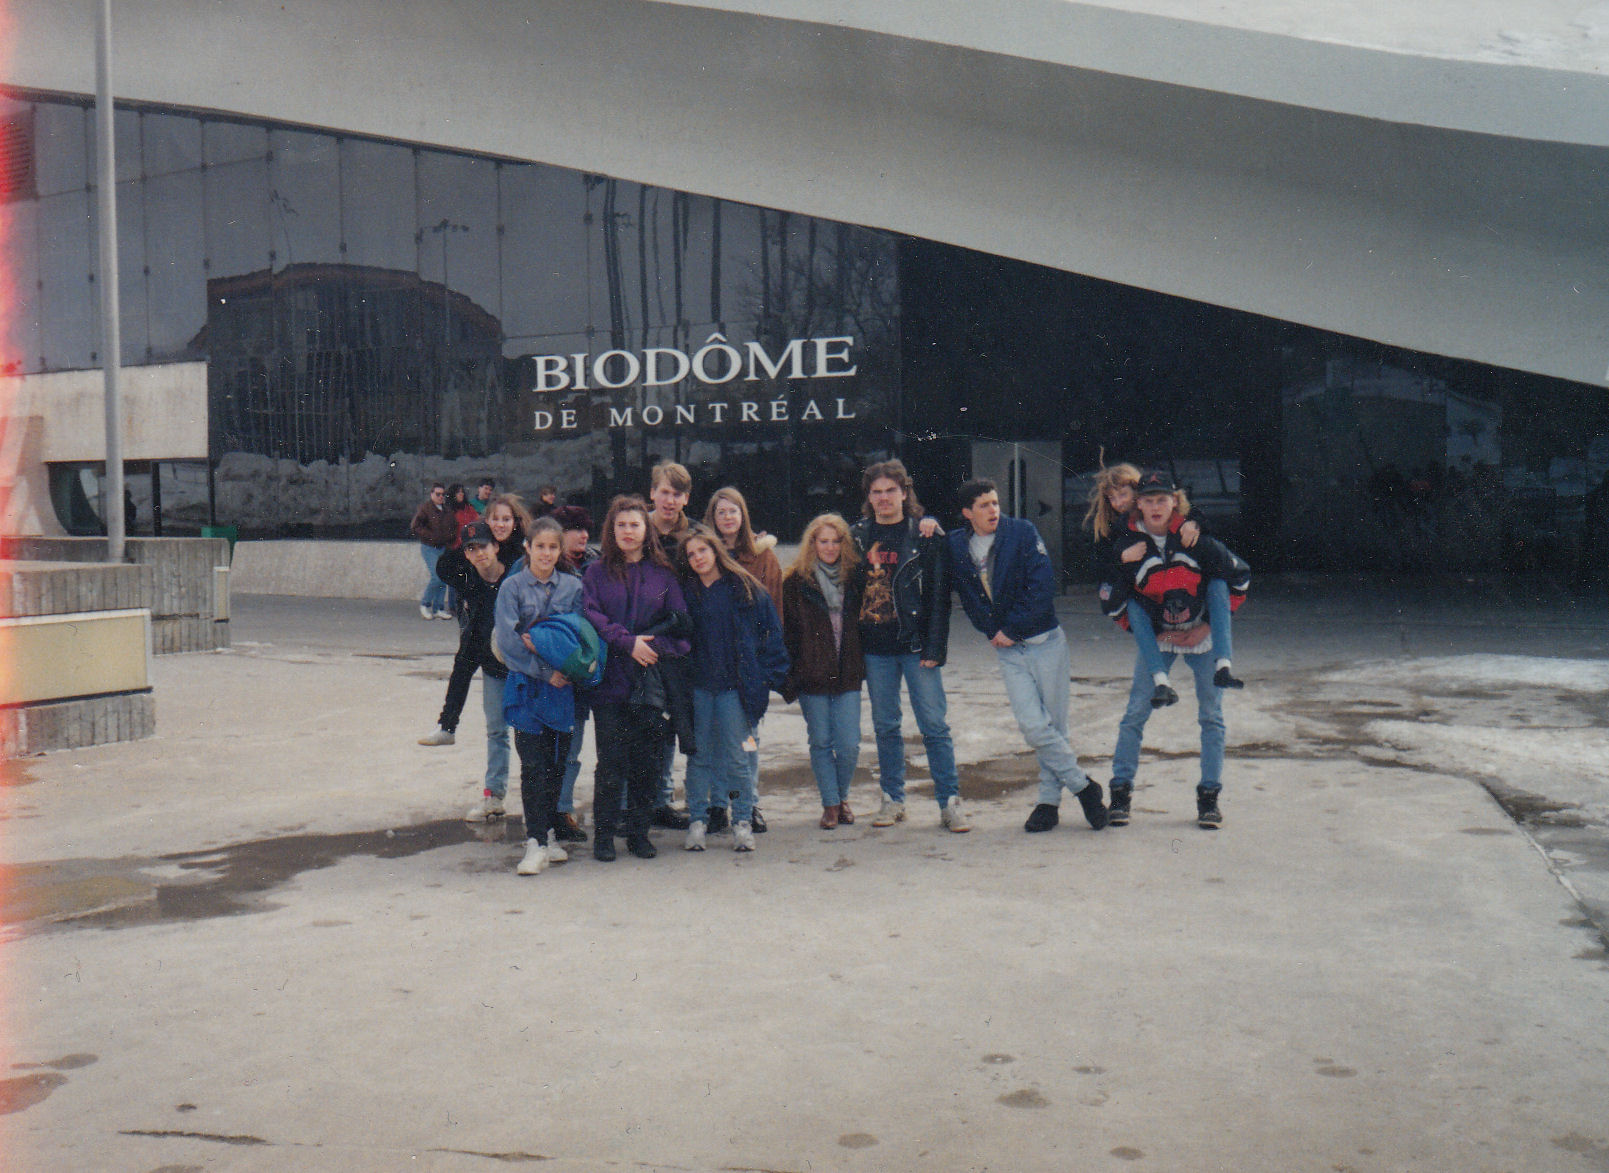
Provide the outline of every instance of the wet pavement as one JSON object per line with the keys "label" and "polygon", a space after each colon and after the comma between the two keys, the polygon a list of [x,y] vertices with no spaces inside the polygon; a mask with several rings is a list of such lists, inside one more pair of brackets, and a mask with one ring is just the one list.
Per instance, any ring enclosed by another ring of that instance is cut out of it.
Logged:
{"label": "wet pavement", "polygon": [[[908,822],[874,831],[868,716],[855,826],[822,833],[796,707],[780,706],[764,724],[762,805],[772,826],[753,855],[680,852],[678,834],[659,832],[660,859],[598,865],[585,848],[539,878],[515,877],[523,827],[460,821],[479,788],[480,710],[473,693],[456,746],[426,749],[457,632],[394,603],[237,597],[231,651],[157,660],[158,736],[150,741],[6,762],[0,782],[0,929],[9,1070],[0,1081],[0,1147],[7,1169],[470,1169],[540,1163],[562,1169],[1062,1169],[1087,1166],[1266,1169],[1609,1169],[1609,745],[1609,606],[1469,581],[1450,591],[1298,579],[1261,584],[1237,622],[1237,665],[1249,688],[1227,700],[1230,747],[1222,832],[1194,827],[1192,696],[1152,718],[1130,827],[1093,834],[1069,802],[1055,832],[1023,835],[1034,779],[983,641],[958,625],[946,679],[972,834],[941,833],[915,728]],[[1063,608],[1074,655],[1074,726],[1086,764],[1104,781],[1132,658],[1128,640],[1073,598]]]}

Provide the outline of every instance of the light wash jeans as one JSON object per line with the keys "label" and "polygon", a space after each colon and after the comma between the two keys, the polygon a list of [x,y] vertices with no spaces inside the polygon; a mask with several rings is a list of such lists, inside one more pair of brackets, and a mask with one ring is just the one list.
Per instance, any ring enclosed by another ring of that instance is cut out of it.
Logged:
{"label": "light wash jeans", "polygon": [[942,669],[921,667],[919,654],[865,655],[866,683],[871,704],[878,754],[880,787],[891,801],[904,802],[905,749],[901,730],[900,683],[903,678],[927,753],[929,770],[933,780],[935,798],[941,808],[958,792],[958,779],[952,740],[947,721],[947,703],[942,680]]}
{"label": "light wash jeans", "polygon": [[[1223,579],[1208,579],[1206,590],[1206,602],[1213,650],[1207,654],[1215,664],[1218,659],[1232,659],[1232,627],[1229,586]],[[1144,607],[1136,600],[1131,598],[1126,608],[1131,630],[1141,657],[1150,674],[1167,671],[1153,624]]]}
{"label": "light wash jeans", "polygon": [[847,801],[853,775],[858,763],[860,747],[861,693],[858,689],[837,694],[800,694],[799,704],[806,723],[811,765],[823,807],[836,806]]}
{"label": "light wash jeans", "polygon": [[429,576],[428,580],[420,599],[420,605],[434,611],[447,610],[448,590],[447,585],[436,575],[436,566],[444,551],[440,548],[434,547],[421,543],[420,548],[421,555]]}
{"label": "light wash jeans", "polygon": [[504,696],[506,680],[491,676],[482,670],[483,700],[487,742],[487,763],[483,789],[500,798],[506,796],[510,757],[509,729],[504,716]]}
{"label": "light wash jeans", "polygon": [[[1211,653],[1182,655],[1194,674],[1201,739],[1199,786],[1213,792],[1221,788],[1227,729],[1222,714],[1222,691],[1213,682],[1215,656]],[[1126,711],[1120,723],[1119,735],[1113,757],[1113,786],[1132,785],[1137,770],[1144,726],[1154,711],[1150,701],[1154,687],[1150,671],[1141,656],[1137,660]],[[1180,653],[1168,652],[1161,654],[1166,672]]]}
{"label": "light wash jeans", "polygon": [[580,757],[587,717],[578,713],[567,759],[557,806],[557,813],[574,814],[573,788],[581,769]]}
{"label": "light wash jeans", "polygon": [[[759,761],[758,749],[746,752],[749,773],[755,794],[755,802],[756,808],[758,803]],[[712,791],[710,802],[711,807],[726,808],[729,804],[730,795],[724,794],[717,791]]]}
{"label": "light wash jeans", "polygon": [[1068,732],[1070,656],[1064,632],[1058,625],[1043,642],[1032,644],[1019,642],[1008,648],[995,648],[1003,683],[1021,734],[1036,754],[1040,767],[1039,804],[1059,805],[1062,788],[1074,794],[1086,787],[1090,778],[1080,766]]}
{"label": "light wash jeans", "polygon": [[730,818],[733,825],[751,820],[755,797],[744,741],[756,735],[742,708],[739,692],[735,688],[716,693],[697,687],[693,692],[696,752],[688,760],[686,783],[689,818],[695,822],[707,822],[711,793],[723,796],[735,792]]}

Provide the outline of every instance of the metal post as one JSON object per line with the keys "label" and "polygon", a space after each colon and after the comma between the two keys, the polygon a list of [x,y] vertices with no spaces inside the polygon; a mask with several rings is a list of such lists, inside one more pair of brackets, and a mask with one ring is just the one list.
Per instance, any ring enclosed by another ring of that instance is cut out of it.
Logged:
{"label": "metal post", "polygon": [[96,48],[96,127],[97,131],[96,174],[99,220],[99,244],[101,295],[101,352],[104,376],[105,431],[104,519],[108,535],[107,562],[123,563],[125,555],[125,521],[120,392],[120,322],[116,204],[116,167],[111,75],[111,0],[100,0]]}

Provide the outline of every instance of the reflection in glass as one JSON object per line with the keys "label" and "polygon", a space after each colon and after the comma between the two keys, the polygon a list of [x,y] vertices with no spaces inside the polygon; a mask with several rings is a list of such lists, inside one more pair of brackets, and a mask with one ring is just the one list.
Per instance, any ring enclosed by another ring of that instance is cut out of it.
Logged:
{"label": "reflection in glass", "polygon": [[414,153],[409,147],[346,138],[340,142],[341,186],[341,222],[344,230],[345,260],[350,264],[416,271],[418,262]]}
{"label": "reflection in glass", "polygon": [[268,195],[271,236],[277,267],[313,262],[336,263],[340,262],[340,181],[335,140],[331,136],[276,130],[268,137],[273,156],[269,172],[270,189]]}
{"label": "reflection in glass", "polygon": [[39,242],[41,351],[46,369],[82,369],[92,366],[98,335],[98,297],[92,275],[96,267],[89,194],[83,190],[66,192],[41,199],[38,205],[38,238]]}
{"label": "reflection in glass", "polygon": [[428,282],[444,283],[454,293],[462,294],[491,314],[501,313],[498,265],[498,195],[496,165],[489,161],[433,151],[420,151],[418,162],[420,249],[420,276]]}
{"label": "reflection in glass", "polygon": [[146,112],[143,116],[142,135],[144,171],[149,178],[181,171],[198,169],[202,161],[202,134],[200,121],[196,117]]}
{"label": "reflection in glass", "polygon": [[38,326],[38,307],[37,204],[31,201],[0,204],[0,250],[5,258],[5,276],[9,308],[0,318],[0,374],[14,374],[38,369],[40,358]]}
{"label": "reflection in glass", "polygon": [[213,279],[264,270],[269,267],[268,175],[266,161],[259,159],[219,166],[210,165],[204,174],[205,226],[208,274]]}
{"label": "reflection in glass", "polygon": [[151,357],[157,361],[198,357],[199,333],[206,322],[206,309],[201,171],[187,171],[146,180],[146,242],[149,270],[149,322]]}

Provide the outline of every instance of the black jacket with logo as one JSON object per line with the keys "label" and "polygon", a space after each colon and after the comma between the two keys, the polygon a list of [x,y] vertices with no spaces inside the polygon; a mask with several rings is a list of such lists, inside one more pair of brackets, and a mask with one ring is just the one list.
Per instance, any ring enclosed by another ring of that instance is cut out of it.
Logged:
{"label": "black jacket with logo", "polygon": [[[898,628],[898,641],[903,651],[942,666],[947,658],[950,599],[950,551],[946,536],[941,532],[925,539],[919,535],[917,519],[906,518],[891,589]],[[850,532],[863,558],[873,543],[871,520],[863,518],[851,525]],[[864,563],[856,569],[862,590],[866,590],[869,568]]]}

